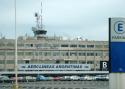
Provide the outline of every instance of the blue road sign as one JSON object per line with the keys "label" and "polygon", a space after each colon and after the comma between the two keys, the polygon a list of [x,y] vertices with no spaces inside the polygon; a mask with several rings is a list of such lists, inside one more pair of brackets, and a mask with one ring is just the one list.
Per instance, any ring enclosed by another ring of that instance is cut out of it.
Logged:
{"label": "blue road sign", "polygon": [[110,56],[109,54],[110,62],[110,72],[125,72],[125,18],[109,18],[109,50]]}

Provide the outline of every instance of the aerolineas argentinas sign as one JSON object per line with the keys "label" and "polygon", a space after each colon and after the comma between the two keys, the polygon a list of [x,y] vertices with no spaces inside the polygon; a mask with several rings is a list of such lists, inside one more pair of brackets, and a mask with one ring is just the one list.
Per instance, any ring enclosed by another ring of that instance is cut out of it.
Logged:
{"label": "aerolineas argentinas sign", "polygon": [[111,24],[110,22],[111,28],[111,32],[110,37],[111,35],[110,39],[111,37],[111,42],[125,42],[125,18],[111,18],[110,21],[111,19]]}
{"label": "aerolineas argentinas sign", "polygon": [[110,56],[109,54],[110,64],[111,64],[110,67],[110,72],[119,72],[117,73],[121,72],[125,72],[125,18],[109,18],[109,50]]}
{"label": "aerolineas argentinas sign", "polygon": [[57,70],[90,70],[90,65],[88,64],[19,64],[18,66],[18,70],[35,70],[33,71],[41,70],[45,70],[43,71],[50,70],[54,70],[52,71]]}

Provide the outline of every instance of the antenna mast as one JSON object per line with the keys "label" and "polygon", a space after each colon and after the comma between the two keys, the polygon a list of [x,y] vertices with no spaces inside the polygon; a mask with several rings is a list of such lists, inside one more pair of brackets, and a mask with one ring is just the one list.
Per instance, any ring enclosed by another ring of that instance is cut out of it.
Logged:
{"label": "antenna mast", "polygon": [[41,13],[40,14],[36,13],[35,12],[36,22],[37,24],[36,25],[37,27],[43,29],[42,18],[42,1],[41,3]]}
{"label": "antenna mast", "polygon": [[43,29],[43,24],[42,19],[43,21],[42,16],[42,1],[41,3],[41,11],[40,15],[37,11],[35,14],[36,22],[36,27],[32,27],[33,33],[34,31],[34,36],[38,37],[36,38],[41,37],[45,37],[45,36],[47,32],[47,31]]}
{"label": "antenna mast", "polygon": [[41,2],[41,16],[40,14],[41,20],[41,28],[43,28],[42,19],[42,0]]}

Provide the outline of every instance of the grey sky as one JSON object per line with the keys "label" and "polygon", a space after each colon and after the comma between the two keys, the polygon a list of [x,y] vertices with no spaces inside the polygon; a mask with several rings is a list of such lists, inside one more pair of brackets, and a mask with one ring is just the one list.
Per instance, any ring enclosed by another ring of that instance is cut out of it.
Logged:
{"label": "grey sky", "polygon": [[[48,32],[47,35],[52,35],[56,34],[58,36],[73,37],[78,37],[78,36],[89,39],[90,40],[108,40],[108,18],[111,17],[125,17],[124,5],[125,1],[124,0],[17,0],[17,29],[18,35],[25,35],[26,33],[31,36],[33,36],[33,34],[31,30],[31,27],[36,25],[34,15],[35,12],[40,12],[41,5],[41,1],[43,2],[43,23],[45,27],[45,28]],[[0,19],[0,33],[8,38],[13,38],[14,36],[14,0],[0,0],[0,12],[1,10]]]}

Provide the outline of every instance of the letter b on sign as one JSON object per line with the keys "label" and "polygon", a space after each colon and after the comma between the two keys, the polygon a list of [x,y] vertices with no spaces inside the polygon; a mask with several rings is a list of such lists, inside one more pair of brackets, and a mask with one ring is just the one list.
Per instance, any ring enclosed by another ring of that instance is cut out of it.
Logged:
{"label": "letter b on sign", "polygon": [[108,71],[109,69],[109,62],[107,61],[100,61],[100,70]]}
{"label": "letter b on sign", "polygon": [[103,66],[102,64],[103,68],[107,68],[107,62],[103,62]]}

